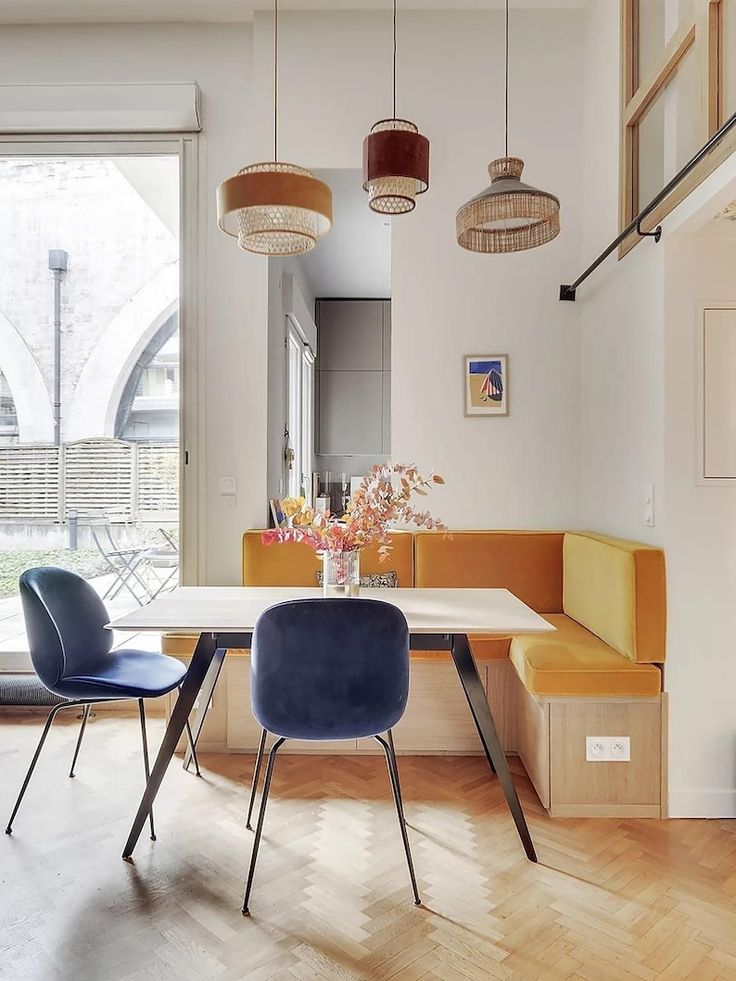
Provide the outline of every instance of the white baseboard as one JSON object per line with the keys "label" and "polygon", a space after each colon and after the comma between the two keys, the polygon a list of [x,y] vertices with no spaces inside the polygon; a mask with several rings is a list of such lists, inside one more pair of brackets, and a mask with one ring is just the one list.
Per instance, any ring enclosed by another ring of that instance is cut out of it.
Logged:
{"label": "white baseboard", "polygon": [[736,790],[689,791],[671,792],[669,796],[669,818],[736,818]]}

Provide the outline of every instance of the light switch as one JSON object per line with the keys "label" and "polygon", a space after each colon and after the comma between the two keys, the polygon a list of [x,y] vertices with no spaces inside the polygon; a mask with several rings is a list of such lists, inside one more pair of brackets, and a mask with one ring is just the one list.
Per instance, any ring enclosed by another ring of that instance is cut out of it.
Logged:
{"label": "light switch", "polygon": [[648,527],[655,527],[655,484],[648,484],[645,489],[645,495],[644,499],[645,507],[645,525]]}
{"label": "light switch", "polygon": [[235,495],[237,492],[237,481],[235,477],[231,476],[220,476],[220,495]]}
{"label": "light switch", "polygon": [[222,494],[221,497],[224,508],[230,510],[234,510],[235,506],[236,498],[234,494]]}

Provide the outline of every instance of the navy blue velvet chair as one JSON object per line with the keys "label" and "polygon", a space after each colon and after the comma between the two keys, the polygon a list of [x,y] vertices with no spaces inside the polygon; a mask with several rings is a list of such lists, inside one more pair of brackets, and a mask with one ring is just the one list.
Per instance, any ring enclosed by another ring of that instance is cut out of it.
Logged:
{"label": "navy blue velvet chair", "polygon": [[316,740],[353,740],[372,736],[384,750],[416,906],[420,901],[403,811],[397,763],[391,730],[404,714],[409,691],[409,631],[403,612],[387,602],[365,599],[320,598],[284,602],[264,611],[254,628],[251,653],[251,700],[253,713],[262,730],[254,772],[247,824],[249,826],[268,731],[277,737],[269,753],[243,905],[243,915],[249,915],[249,902],[272,776],[277,752],[287,739]]}
{"label": "navy blue velvet chair", "polygon": [[[6,834],[12,833],[12,824],[29,783],[54,718],[63,708],[83,706],[83,715],[69,776],[73,776],[91,706],[97,703],[137,698],[141,725],[145,777],[149,779],[149,761],[145,719],[144,699],[168,694],[182,683],[187,669],[177,660],[162,654],[132,649],[112,650],[113,632],[104,628],[109,618],[103,602],[90,584],[76,574],[54,567],[32,568],[21,575],[19,583],[32,663],[38,676],[47,689],[64,700],[51,710],[6,828]],[[151,839],[156,840],[152,810],[150,817]],[[191,731],[187,722],[187,733],[192,747]],[[194,754],[197,775],[200,770]]]}

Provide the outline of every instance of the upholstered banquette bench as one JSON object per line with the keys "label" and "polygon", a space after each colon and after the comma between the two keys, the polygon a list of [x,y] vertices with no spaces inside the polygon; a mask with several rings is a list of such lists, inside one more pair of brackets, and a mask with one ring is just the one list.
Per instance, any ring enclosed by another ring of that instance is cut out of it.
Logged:
{"label": "upholstered banquette bench", "polygon": [[[398,586],[439,587],[506,587],[554,625],[555,633],[502,638],[475,636],[471,641],[506,752],[519,754],[543,805],[554,816],[663,816],[666,710],[662,671],[665,654],[665,557],[660,549],[589,533],[565,532],[459,531],[447,536],[436,533],[395,533],[390,558],[382,564],[376,550],[367,550],[361,558],[361,574],[395,572]],[[447,651],[412,653],[411,695],[407,712],[396,731],[397,748],[402,752],[440,754],[482,752]],[[255,751],[260,733],[249,711],[248,651],[230,654],[201,738],[204,750]],[[320,565],[314,553],[305,545],[262,546],[258,530],[243,535],[243,584],[314,586]],[[630,741],[630,760],[586,760],[586,737],[622,737]],[[185,659],[192,655],[193,638],[185,635],[165,635],[162,649]],[[368,742],[321,747],[321,752],[373,752]],[[313,749],[294,743],[292,752]]]}

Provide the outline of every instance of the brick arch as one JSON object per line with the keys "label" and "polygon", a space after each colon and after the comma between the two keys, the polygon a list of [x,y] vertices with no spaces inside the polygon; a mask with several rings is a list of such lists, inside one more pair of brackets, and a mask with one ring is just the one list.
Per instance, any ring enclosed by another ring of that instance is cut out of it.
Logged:
{"label": "brick arch", "polygon": [[18,421],[20,443],[53,442],[53,411],[49,391],[40,368],[33,354],[15,325],[0,311],[0,365],[13,397]]}
{"label": "brick arch", "polygon": [[141,354],[163,324],[177,310],[179,287],[179,263],[173,263],[163,269],[138,291],[115,317],[111,320],[84,366],[69,407],[64,431],[66,440],[70,441],[95,436],[114,436],[117,411],[127,381]]}

